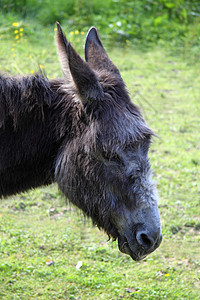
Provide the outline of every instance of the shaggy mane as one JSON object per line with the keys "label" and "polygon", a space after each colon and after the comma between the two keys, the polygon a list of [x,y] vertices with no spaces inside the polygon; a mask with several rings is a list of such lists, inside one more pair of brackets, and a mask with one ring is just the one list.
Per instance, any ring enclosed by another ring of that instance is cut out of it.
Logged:
{"label": "shaggy mane", "polygon": [[33,76],[19,77],[15,76],[11,77],[3,75],[0,75],[0,127],[4,126],[7,119],[11,118],[13,122],[14,128],[16,128],[18,120],[22,114],[31,112],[36,109],[39,111],[40,116],[43,116],[43,108],[45,105],[50,106],[53,101],[52,101],[55,97],[55,93],[52,92],[51,86],[49,80],[42,74],[37,74]]}

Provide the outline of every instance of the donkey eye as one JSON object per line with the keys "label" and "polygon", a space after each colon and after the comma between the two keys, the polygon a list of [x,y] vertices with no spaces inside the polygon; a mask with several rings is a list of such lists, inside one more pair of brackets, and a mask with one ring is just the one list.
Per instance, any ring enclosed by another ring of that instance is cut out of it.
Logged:
{"label": "donkey eye", "polygon": [[110,158],[111,161],[119,162],[120,164],[121,160],[120,158],[119,155],[115,154],[112,154]]}
{"label": "donkey eye", "polygon": [[130,181],[132,181],[132,182],[136,180],[140,174],[141,170],[138,168],[136,169],[135,169],[133,173],[130,175],[129,176]]}
{"label": "donkey eye", "polygon": [[113,162],[122,163],[121,159],[117,153],[113,153],[104,151],[102,152],[102,156],[106,161]]}

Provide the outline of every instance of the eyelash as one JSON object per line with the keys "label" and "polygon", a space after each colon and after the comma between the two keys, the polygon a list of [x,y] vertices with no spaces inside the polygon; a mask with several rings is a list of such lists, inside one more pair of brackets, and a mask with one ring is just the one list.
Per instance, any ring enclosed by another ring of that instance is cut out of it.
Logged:
{"label": "eyelash", "polygon": [[104,152],[106,151],[102,152],[102,157],[107,161],[111,162],[115,162],[122,163],[122,161],[118,154],[109,152]]}
{"label": "eyelash", "polygon": [[135,181],[138,177],[138,176],[140,173],[140,169],[139,168],[135,170],[133,174],[129,175],[129,180],[131,181]]}

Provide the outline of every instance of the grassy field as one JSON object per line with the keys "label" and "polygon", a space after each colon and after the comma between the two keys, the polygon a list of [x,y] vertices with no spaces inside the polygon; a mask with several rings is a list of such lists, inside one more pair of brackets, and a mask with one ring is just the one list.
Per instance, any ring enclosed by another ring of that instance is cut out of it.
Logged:
{"label": "grassy field", "polygon": [[[145,52],[134,49],[131,45],[127,45],[124,49],[109,49],[110,56],[119,68],[134,101],[142,110],[148,124],[158,136],[153,142],[150,153],[151,161],[160,194],[160,210],[162,223],[163,241],[160,248],[141,262],[134,262],[127,256],[119,252],[116,242],[108,241],[106,236],[96,228],[73,207],[66,205],[65,201],[55,185],[32,191],[0,201],[0,299],[199,299],[200,291],[200,157],[200,134],[199,130],[200,110],[200,63],[189,56],[190,48],[186,49],[188,54],[172,55],[168,48],[158,47]],[[8,22],[1,30],[0,65],[1,71],[13,74],[32,74],[40,68],[46,71],[49,78],[57,77],[61,75],[53,39],[54,28],[36,30],[28,24],[19,23],[15,26]],[[77,46],[81,53],[85,34],[80,31],[66,34]]]}

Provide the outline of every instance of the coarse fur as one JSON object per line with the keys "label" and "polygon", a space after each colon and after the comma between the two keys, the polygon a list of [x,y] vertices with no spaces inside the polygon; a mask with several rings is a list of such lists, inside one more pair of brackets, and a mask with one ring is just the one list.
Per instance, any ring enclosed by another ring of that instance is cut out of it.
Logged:
{"label": "coarse fur", "polygon": [[129,254],[135,260],[139,260],[157,248],[161,242],[160,221],[157,205],[157,191],[151,176],[150,164],[147,155],[153,133],[146,124],[139,110],[130,100],[127,90],[118,70],[109,58],[94,27],[90,29],[86,39],[85,52],[86,62],[82,60],[66,39],[58,23],[58,31],[56,39],[59,58],[65,79],[48,80],[43,74],[27,77],[16,77],[0,76],[0,197],[10,195],[56,181],[67,198],[78,207],[112,238],[118,239],[119,249],[123,252]]}

